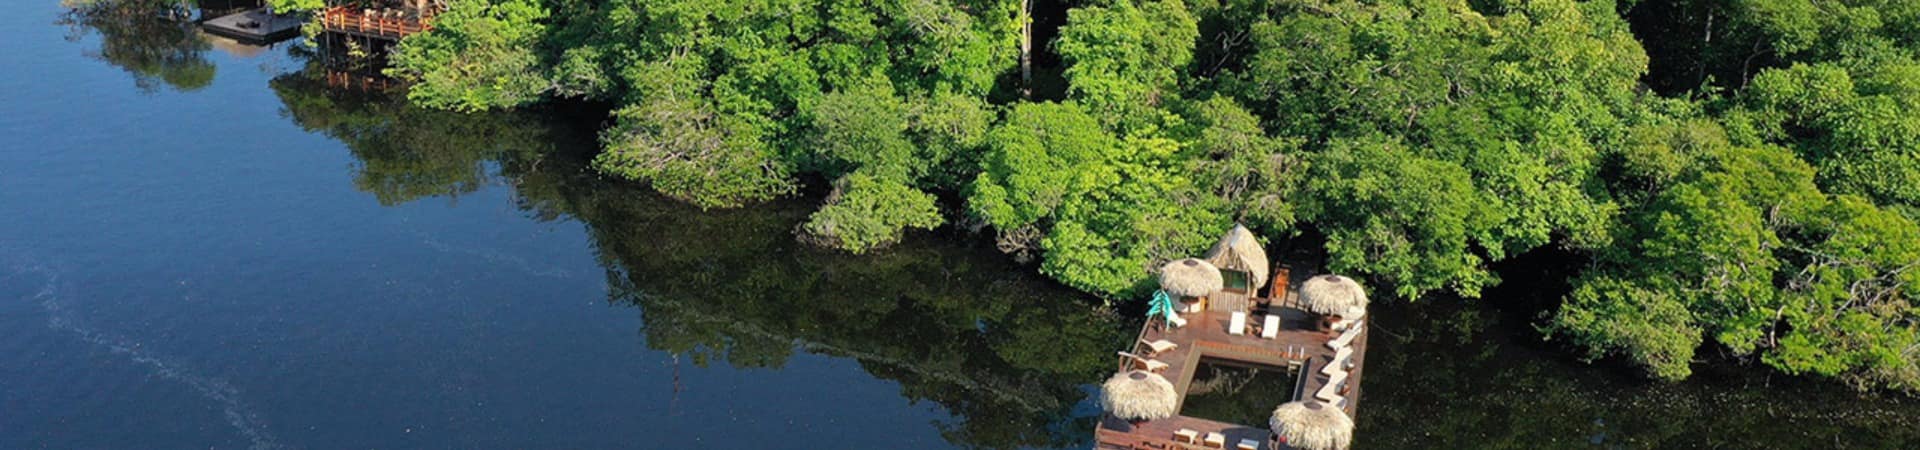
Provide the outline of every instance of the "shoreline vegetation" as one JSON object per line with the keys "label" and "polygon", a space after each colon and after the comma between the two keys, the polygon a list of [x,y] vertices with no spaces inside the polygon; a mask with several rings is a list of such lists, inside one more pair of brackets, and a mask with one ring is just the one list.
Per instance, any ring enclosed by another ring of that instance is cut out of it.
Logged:
{"label": "shoreline vegetation", "polygon": [[[1306,235],[1321,242],[1331,271],[1363,276],[1382,296],[1410,300],[1438,294],[1474,298],[1503,281],[1493,265],[1535,251],[1565,252],[1584,262],[1563,276],[1572,288],[1534,324],[1589,359],[1621,358],[1659,379],[1684,379],[1711,354],[1788,373],[1832,378],[1859,389],[1920,393],[1920,225],[1920,7],[1908,1],[1850,0],[1813,4],[1791,0],[1377,0],[1107,0],[1029,5],[1009,0],[610,0],[452,0],[431,31],[408,37],[392,51],[388,73],[414,83],[407,96],[414,104],[460,111],[512,109],[551,99],[586,99],[614,104],[593,168],[703,208],[739,208],[791,195],[812,179],[831,191],[800,226],[811,241],[861,254],[888,246],[909,230],[951,225],[993,233],[1000,251],[1036,257],[1042,274],[1109,300],[1139,298],[1150,288],[1153,267],[1210,245],[1210,233],[1239,222],[1274,240]],[[1033,56],[1020,53],[1029,16],[1035,19]]]}

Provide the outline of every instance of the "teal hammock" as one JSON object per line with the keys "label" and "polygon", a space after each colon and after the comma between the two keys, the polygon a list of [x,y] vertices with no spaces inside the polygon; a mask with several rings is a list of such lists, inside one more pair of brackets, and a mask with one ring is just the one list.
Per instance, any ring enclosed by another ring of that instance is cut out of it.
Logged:
{"label": "teal hammock", "polygon": [[1149,302],[1150,308],[1147,314],[1148,318],[1158,316],[1162,317],[1170,323],[1174,321],[1176,316],[1175,304],[1171,297],[1165,292],[1157,289]]}

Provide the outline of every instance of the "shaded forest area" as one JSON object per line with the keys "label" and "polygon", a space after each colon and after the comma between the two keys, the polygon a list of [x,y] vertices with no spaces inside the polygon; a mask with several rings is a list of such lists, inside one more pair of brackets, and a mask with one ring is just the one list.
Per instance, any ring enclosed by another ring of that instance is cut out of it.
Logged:
{"label": "shaded forest area", "polygon": [[[1502,281],[1493,264],[1542,250],[1577,255],[1570,291],[1538,324],[1544,334],[1596,357],[1619,357],[1664,380],[1686,378],[1704,352],[1870,388],[1920,391],[1920,310],[1915,307],[1920,245],[1920,3],[1894,0],[1690,0],[1629,2],[1553,0],[1109,0],[1027,5],[1012,0],[462,0],[436,19],[434,31],[409,37],[392,53],[390,73],[415,83],[407,96],[416,104],[462,111],[514,108],[555,99],[588,99],[615,104],[592,167],[702,208],[734,208],[790,196],[809,185],[828,192],[800,226],[807,240],[861,254],[887,247],[908,231],[949,225],[993,234],[1001,251],[1038,257],[1041,273],[1106,298],[1138,298],[1158,262],[1200,251],[1219,230],[1240,221],[1273,238],[1321,236],[1331,270],[1364,276],[1380,296],[1412,300],[1438,293],[1475,297]],[[1039,25],[1032,79],[1021,77],[1023,28]]]}

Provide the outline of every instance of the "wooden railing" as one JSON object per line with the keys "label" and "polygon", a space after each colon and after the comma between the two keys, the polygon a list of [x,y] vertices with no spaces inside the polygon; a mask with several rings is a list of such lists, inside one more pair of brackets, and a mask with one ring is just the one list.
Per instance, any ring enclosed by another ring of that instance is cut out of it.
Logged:
{"label": "wooden railing", "polygon": [[1152,437],[1109,429],[1100,429],[1096,434],[1096,446],[1103,449],[1124,450],[1215,450],[1196,443],[1183,443],[1169,439]]}
{"label": "wooden railing", "polygon": [[389,13],[390,10],[370,10],[351,8],[344,6],[334,6],[325,10],[321,17],[323,28],[328,31],[348,32],[372,36],[398,38],[432,29],[430,21],[431,15],[424,17]]}

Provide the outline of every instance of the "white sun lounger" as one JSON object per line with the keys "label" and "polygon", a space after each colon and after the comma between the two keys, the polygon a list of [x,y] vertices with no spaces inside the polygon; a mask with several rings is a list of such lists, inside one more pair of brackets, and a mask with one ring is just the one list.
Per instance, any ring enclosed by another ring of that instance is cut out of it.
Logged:
{"label": "white sun lounger", "polygon": [[1328,342],[1327,346],[1332,349],[1337,349],[1348,346],[1352,341],[1358,337],[1362,330],[1362,323],[1355,323],[1353,326],[1344,332],[1337,338]]}
{"label": "white sun lounger", "polygon": [[1335,402],[1343,398],[1338,393],[1338,383],[1328,383],[1316,392],[1314,397],[1326,402]]}
{"label": "white sun lounger", "polygon": [[1247,317],[1245,312],[1234,311],[1231,316],[1228,332],[1233,335],[1244,335],[1247,323]]}
{"label": "white sun lounger", "polygon": [[1280,326],[1280,319],[1279,315],[1269,314],[1264,316],[1263,326],[1261,332],[1261,337],[1268,339],[1276,339]]}
{"label": "white sun lounger", "polygon": [[1163,339],[1152,341],[1142,339],[1138,342],[1145,345],[1150,352],[1154,354],[1162,353],[1176,349],[1178,345],[1171,341]]}
{"label": "white sun lounger", "polygon": [[1126,352],[1117,352],[1118,355],[1132,359],[1136,363],[1135,367],[1146,370],[1149,372],[1161,372],[1171,366],[1164,362],[1146,358]]}

